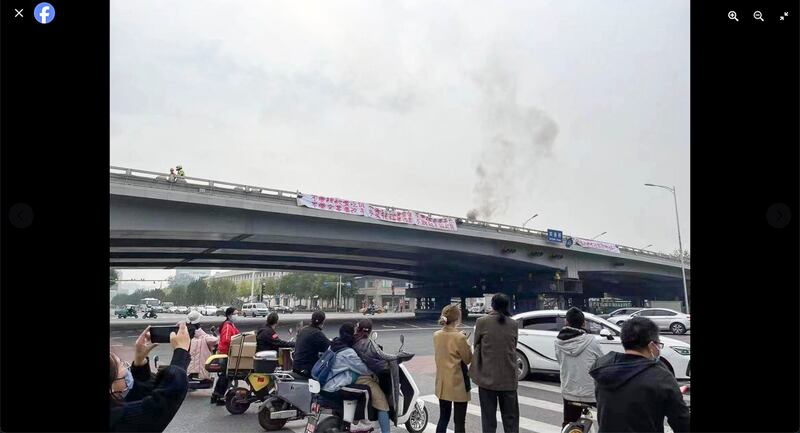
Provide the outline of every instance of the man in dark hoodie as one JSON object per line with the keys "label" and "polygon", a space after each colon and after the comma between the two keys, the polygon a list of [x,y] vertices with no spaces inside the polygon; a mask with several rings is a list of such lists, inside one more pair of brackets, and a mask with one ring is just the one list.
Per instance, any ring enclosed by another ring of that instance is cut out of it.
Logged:
{"label": "man in dark hoodie", "polygon": [[325,319],[325,313],[321,311],[313,311],[311,319],[311,324],[299,331],[297,337],[295,350],[293,356],[293,371],[306,377],[310,377],[310,372],[314,365],[320,357],[320,354],[326,351],[329,347],[331,343],[322,330]]}
{"label": "man in dark hoodie", "polygon": [[566,314],[567,325],[559,333],[555,342],[555,354],[560,366],[560,372],[561,390],[564,403],[562,427],[572,422],[578,421],[581,416],[581,407],[574,405],[573,402],[577,402],[595,404],[595,387],[594,380],[589,374],[589,370],[592,366],[603,354],[594,336],[585,332],[585,317],[582,311],[575,307],[571,307]]}
{"label": "man in dark hoodie", "polygon": [[672,430],[677,433],[690,431],[690,415],[676,380],[659,359],[664,344],[660,342],[658,326],[648,318],[636,317],[625,322],[622,327],[621,338],[625,353],[611,352],[596,361],[589,373],[596,381],[596,393],[598,412],[599,432],[664,432],[664,418],[666,417]]}

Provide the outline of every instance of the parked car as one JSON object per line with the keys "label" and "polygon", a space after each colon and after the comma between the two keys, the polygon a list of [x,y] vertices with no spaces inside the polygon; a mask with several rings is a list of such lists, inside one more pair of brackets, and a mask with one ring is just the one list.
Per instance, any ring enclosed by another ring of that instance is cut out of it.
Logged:
{"label": "parked car", "polygon": [[172,307],[168,307],[166,312],[173,314],[178,314],[178,307],[176,306],[170,306]]}
{"label": "parked car", "polygon": [[369,314],[370,315],[385,313],[386,312],[384,308],[380,306],[370,305],[370,306],[360,309],[360,312],[365,315]]}
{"label": "parked car", "polygon": [[266,317],[270,311],[265,303],[244,303],[240,311],[241,315],[245,317],[249,316],[253,317],[259,316]]}
{"label": "parked car", "polygon": [[203,315],[208,316],[212,315],[216,315],[217,309],[217,307],[212,305],[207,305],[198,310]]}
{"label": "parked car", "polygon": [[184,306],[177,306],[176,309],[178,314],[188,314],[190,310],[188,307]]}
{"label": "parked car", "polygon": [[637,307],[630,307],[628,308],[623,308],[615,310],[608,314],[602,314],[598,315],[598,317],[611,321],[612,323],[616,323],[616,320],[612,319],[618,316],[623,316],[623,315],[627,316],[633,313],[642,309]]}
{"label": "parked car", "polygon": [[662,331],[669,331],[676,335],[681,335],[686,333],[690,328],[690,315],[682,313],[677,311],[664,308],[649,308],[642,309],[630,315],[630,317],[645,317],[656,323]]}
{"label": "parked car", "polygon": [[309,308],[305,305],[299,304],[301,305],[297,305],[295,308],[296,311],[303,311],[308,309]]}
{"label": "parked car", "polygon": [[293,309],[287,306],[277,305],[272,307],[272,310],[278,313],[282,314],[289,313],[287,314],[291,314],[295,311]]}
{"label": "parked car", "polygon": [[[566,311],[558,310],[541,310],[518,314],[512,317],[519,324],[519,331],[517,347],[518,362],[517,367],[517,377],[522,381],[530,372],[537,373],[559,374],[559,365],[556,359],[554,343],[559,332],[565,324],[565,317]],[[660,337],[661,341],[664,345],[661,355],[660,360],[675,376],[679,380],[688,380],[690,375],[690,344],[668,337]],[[624,349],[620,340],[621,329],[616,325],[599,317],[585,312],[586,328],[595,337],[604,353],[612,351],[624,353]]]}
{"label": "parked car", "polygon": [[159,314],[164,312],[164,308],[160,305],[156,305],[151,307],[154,312]]}
{"label": "parked car", "polygon": [[218,307],[215,312],[214,315],[217,316],[224,316],[225,314],[225,310],[229,307]]}

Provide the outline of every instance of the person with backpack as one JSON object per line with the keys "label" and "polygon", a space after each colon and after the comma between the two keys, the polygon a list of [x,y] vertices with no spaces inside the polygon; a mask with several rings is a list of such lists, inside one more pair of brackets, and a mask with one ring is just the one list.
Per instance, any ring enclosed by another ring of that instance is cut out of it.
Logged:
{"label": "person with backpack", "polygon": [[593,336],[585,331],[585,317],[582,311],[575,307],[571,307],[566,313],[566,320],[567,326],[563,327],[554,343],[556,360],[559,362],[561,391],[563,400],[563,420],[562,427],[579,420],[582,413],[581,407],[575,405],[574,402],[586,403],[596,405],[594,379],[589,376],[589,370],[593,363],[603,355],[599,345]]}
{"label": "person with backpack", "polygon": [[384,352],[370,337],[373,325],[371,319],[361,319],[358,323],[354,340],[353,348],[361,359],[367,366],[370,370],[372,374],[365,375],[361,376],[356,380],[356,384],[367,385],[370,389],[370,401],[371,405],[378,413],[378,420],[382,433],[390,433],[389,404],[387,398],[384,392],[381,388],[378,379],[375,375],[389,372],[389,366],[388,361],[397,360],[396,356]]}
{"label": "person with backpack", "polygon": [[370,370],[353,349],[355,329],[353,323],[345,323],[340,326],[339,337],[334,338],[330,347],[319,361],[312,368],[312,378],[320,382],[323,391],[330,392],[337,392],[343,387],[355,383],[359,376],[370,374]]}
{"label": "person with backpack", "polygon": [[469,368],[469,375],[479,388],[479,395],[482,417],[482,429],[484,433],[495,432],[497,427],[496,411],[499,404],[504,433],[519,432],[519,411],[517,391],[517,356],[516,347],[518,336],[518,324],[509,318],[509,297],[499,292],[493,296],[491,302],[492,312],[478,319],[475,326],[474,345],[474,358]]}

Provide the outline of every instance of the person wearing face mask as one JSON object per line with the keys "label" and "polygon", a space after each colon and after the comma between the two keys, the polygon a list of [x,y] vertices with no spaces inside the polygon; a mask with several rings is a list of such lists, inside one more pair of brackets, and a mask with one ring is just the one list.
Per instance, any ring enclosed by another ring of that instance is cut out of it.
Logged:
{"label": "person wearing face mask", "polygon": [[[217,349],[217,354],[228,354],[228,350],[230,346],[231,338],[240,333],[235,324],[238,320],[238,310],[233,307],[228,307],[225,311],[226,318],[219,327],[219,339]],[[225,405],[223,397],[228,387],[228,379],[224,373],[218,377],[212,394],[210,403],[220,406]]]}
{"label": "person wearing face mask", "polygon": [[187,393],[188,383],[186,369],[190,361],[189,348],[190,340],[186,324],[181,322],[178,333],[171,333],[170,343],[174,349],[171,364],[160,371],[153,377],[150,370],[148,356],[151,350],[158,345],[150,342],[149,327],[145,329],[136,341],[134,360],[130,365],[124,362],[114,353],[110,353],[109,391],[110,395],[110,432],[143,431],[162,432],[171,421],[179,409]]}
{"label": "person wearing face mask", "polygon": [[589,373],[595,380],[595,390],[598,412],[599,433],[610,432],[664,432],[664,422],[665,416],[674,432],[690,432],[690,421],[689,409],[685,403],[678,384],[675,378],[659,359],[663,345],[659,338],[659,327],[652,321],[644,317],[634,317],[623,324],[621,331],[621,341],[626,353],[609,352],[594,363]]}

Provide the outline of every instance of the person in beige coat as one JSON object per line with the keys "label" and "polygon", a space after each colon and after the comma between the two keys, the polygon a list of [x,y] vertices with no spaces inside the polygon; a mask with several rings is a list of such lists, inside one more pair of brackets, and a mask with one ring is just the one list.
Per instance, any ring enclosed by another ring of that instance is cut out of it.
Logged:
{"label": "person in beige coat", "polygon": [[436,368],[435,394],[439,400],[440,414],[436,429],[436,433],[442,433],[446,432],[451,416],[451,403],[454,408],[454,417],[455,433],[461,433],[465,431],[465,423],[467,404],[470,400],[470,381],[466,373],[466,367],[472,360],[472,352],[465,334],[457,330],[456,327],[460,321],[461,315],[458,305],[450,305],[444,307],[439,323],[444,328],[435,332],[433,336]]}

